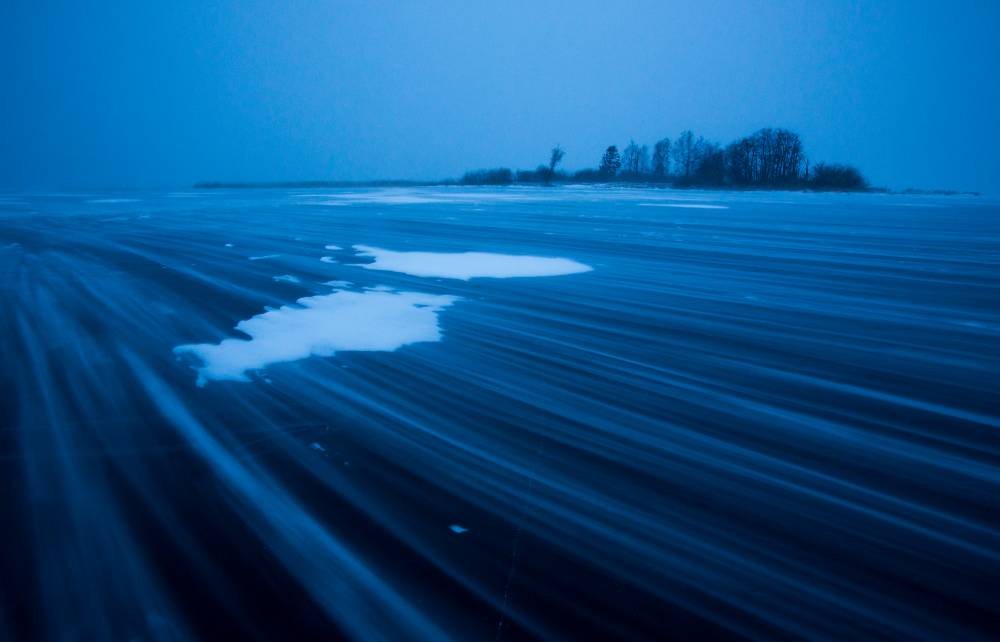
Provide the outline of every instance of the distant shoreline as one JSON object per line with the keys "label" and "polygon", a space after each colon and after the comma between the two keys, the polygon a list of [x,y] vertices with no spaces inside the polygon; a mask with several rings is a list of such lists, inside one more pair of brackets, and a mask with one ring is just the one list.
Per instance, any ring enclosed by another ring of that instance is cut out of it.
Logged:
{"label": "distant shoreline", "polygon": [[668,189],[680,191],[694,190],[728,192],[750,192],[773,191],[826,193],[861,193],[907,195],[961,196],[981,196],[980,192],[959,190],[906,188],[901,190],[893,190],[881,187],[868,187],[853,189],[822,189],[800,185],[772,186],[678,186],[668,182],[629,181],[625,180],[598,182],[555,181],[548,185],[535,182],[479,185],[468,185],[456,180],[421,181],[415,180],[333,181],[314,180],[310,181],[265,181],[261,182],[245,181],[204,181],[192,185],[196,189],[282,189],[353,188],[432,187],[444,186],[505,188],[514,187],[554,187],[570,185],[584,185],[602,188],[622,187],[659,190]]}
{"label": "distant shoreline", "polygon": [[351,181],[216,182],[198,182],[195,188],[337,188],[464,186],[486,186],[493,187],[574,185],[578,184],[602,187],[627,187],[647,189],[694,189],[731,192],[759,191],[874,193],[980,196],[978,192],[912,189],[898,191],[872,186],[857,167],[847,164],[822,162],[812,163],[798,134],[787,129],[766,127],[723,146],[685,129],[676,139],[662,138],[651,147],[631,141],[621,152],[614,143],[605,149],[596,168],[584,168],[571,173],[559,168],[567,153],[559,144],[551,149],[547,163],[540,164],[534,169],[514,169],[504,166],[469,170],[461,178],[424,181],[402,180]]}

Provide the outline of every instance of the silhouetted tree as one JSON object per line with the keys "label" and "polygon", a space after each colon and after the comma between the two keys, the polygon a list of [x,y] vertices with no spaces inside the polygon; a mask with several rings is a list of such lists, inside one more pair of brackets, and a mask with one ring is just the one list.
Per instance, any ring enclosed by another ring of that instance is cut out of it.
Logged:
{"label": "silhouetted tree", "polygon": [[745,137],[730,144],[726,149],[726,159],[729,177],[735,184],[742,185],[750,184],[754,181],[757,150],[751,138]]}
{"label": "silhouetted tree", "polygon": [[617,148],[614,144],[607,148],[602,157],[599,169],[600,174],[608,178],[612,178],[616,176],[622,164],[621,157]]}
{"label": "silhouetted tree", "polygon": [[839,164],[817,163],[813,169],[813,176],[808,186],[817,189],[840,190],[859,190],[867,187],[867,182],[859,170],[852,166]]}
{"label": "silhouetted tree", "polygon": [[[654,144],[651,167],[648,147],[631,140],[621,154],[615,145],[608,146],[603,154],[598,168],[580,170],[573,174],[573,180],[585,182],[609,181],[619,176],[623,179],[664,180],[669,176],[675,186],[723,186],[809,188],[820,190],[868,190],[868,184],[862,173],[852,166],[823,163],[812,165],[806,156],[800,137],[795,133],[781,128],[764,128],[731,143],[723,149],[717,144],[686,130],[674,141],[665,138]],[[548,165],[540,165],[534,170],[519,170],[516,174],[517,183],[549,183],[557,178],[568,179],[570,175],[556,171],[565,154],[559,145],[551,149]],[[466,185],[508,184],[514,181],[516,175],[506,168],[471,171],[465,174],[459,182]]]}
{"label": "silhouetted tree", "polygon": [[667,176],[669,172],[669,160],[671,143],[669,138],[664,138],[657,142],[654,146],[652,158],[652,171],[654,176],[661,179]]}
{"label": "silhouetted tree", "polygon": [[760,130],[729,145],[726,150],[726,163],[731,180],[736,184],[753,185],[772,185],[792,183],[799,181],[804,156],[803,148],[798,135],[787,130],[766,128]]}
{"label": "silhouetted tree", "polygon": [[573,175],[573,180],[584,182],[594,182],[602,179],[603,177],[599,171],[592,168],[587,168],[576,171]]}
{"label": "silhouetted tree", "polygon": [[510,184],[513,180],[513,172],[507,168],[496,168],[494,169],[484,169],[468,172],[461,178],[461,183],[467,185],[493,185]]}
{"label": "silhouetted tree", "polygon": [[553,179],[557,165],[561,162],[565,154],[564,150],[558,145],[551,149],[549,164],[547,170],[545,183],[549,183]]}
{"label": "silhouetted tree", "polygon": [[675,164],[677,165],[678,173],[685,178],[689,178],[695,166],[695,147],[696,143],[693,132],[686,130],[680,134],[674,145],[673,151]]}
{"label": "silhouetted tree", "polygon": [[517,170],[515,177],[517,183],[548,183],[549,179],[549,167],[546,165],[538,165],[535,170]]}
{"label": "silhouetted tree", "polygon": [[690,180],[695,184],[716,186],[724,184],[726,178],[726,168],[725,155],[718,144],[699,138],[696,148],[696,166]]}
{"label": "silhouetted tree", "polygon": [[629,144],[622,153],[622,172],[633,178],[637,178],[648,171],[648,147],[637,145],[633,140]]}

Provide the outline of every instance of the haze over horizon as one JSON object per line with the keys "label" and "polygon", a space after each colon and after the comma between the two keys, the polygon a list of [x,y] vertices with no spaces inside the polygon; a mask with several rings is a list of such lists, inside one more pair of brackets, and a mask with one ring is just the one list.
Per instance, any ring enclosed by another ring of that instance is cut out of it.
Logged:
{"label": "haze over horizon", "polygon": [[724,144],[764,126],[786,127],[800,133],[811,161],[847,162],[858,166],[876,186],[954,189],[1000,194],[1000,93],[995,64],[1000,61],[1000,2],[773,2],[758,6],[737,2],[562,3],[513,3],[486,7],[444,2],[397,5],[383,2],[203,3],[185,0],[149,6],[125,2],[12,1],[0,8],[0,63],[7,95],[0,108],[0,188],[89,187],[175,187],[206,180],[241,181],[419,179],[455,178],[468,169],[497,166],[535,168],[557,142],[566,149],[569,170],[595,166],[605,145],[654,142],[688,129]]}

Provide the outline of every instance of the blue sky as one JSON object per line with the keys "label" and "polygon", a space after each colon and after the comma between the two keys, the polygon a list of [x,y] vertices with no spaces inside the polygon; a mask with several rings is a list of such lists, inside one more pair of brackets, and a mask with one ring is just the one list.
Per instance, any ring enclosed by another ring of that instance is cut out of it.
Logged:
{"label": "blue sky", "polygon": [[486,166],[534,167],[555,143],[564,145],[568,169],[594,165],[606,144],[649,143],[687,128],[723,143],[763,126],[785,126],[801,133],[811,159],[857,163],[875,183],[891,187],[956,188],[1000,194],[1000,81],[1000,2],[693,1],[689,2],[255,2],[77,2],[7,0],[0,9],[0,70],[6,95],[0,105],[0,187],[169,187],[205,180],[439,178]]}

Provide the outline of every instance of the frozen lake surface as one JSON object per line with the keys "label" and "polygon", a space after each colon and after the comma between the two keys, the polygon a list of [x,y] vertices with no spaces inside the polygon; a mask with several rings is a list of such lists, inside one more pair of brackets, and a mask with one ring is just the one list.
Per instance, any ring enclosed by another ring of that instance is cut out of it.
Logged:
{"label": "frozen lake surface", "polygon": [[795,638],[987,640],[997,629],[1000,549],[1000,203],[972,197],[700,192],[567,187],[554,189],[238,190],[0,194],[3,371],[0,377],[0,513],[5,545],[0,553],[0,639],[218,640],[407,639],[440,640]]}

